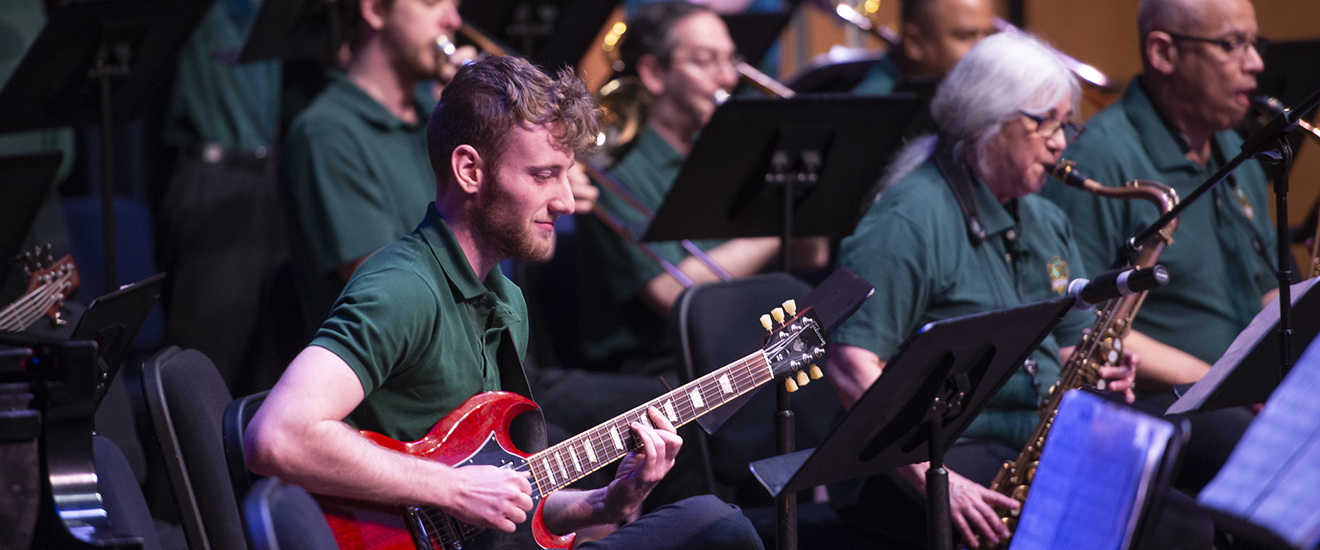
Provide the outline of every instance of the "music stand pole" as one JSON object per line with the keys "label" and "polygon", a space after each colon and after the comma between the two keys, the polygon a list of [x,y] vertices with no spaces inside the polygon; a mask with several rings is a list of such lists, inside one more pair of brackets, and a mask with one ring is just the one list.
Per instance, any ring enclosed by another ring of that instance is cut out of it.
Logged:
{"label": "music stand pole", "polygon": [[127,45],[112,45],[104,42],[98,46],[95,65],[89,75],[90,79],[97,81],[100,93],[101,127],[100,131],[101,153],[100,158],[102,227],[104,255],[104,285],[103,292],[107,294],[117,289],[114,212],[113,211],[114,180],[113,155],[113,137],[112,78],[125,77],[129,74]]}
{"label": "music stand pole", "polygon": [[928,507],[927,538],[928,544],[935,550],[953,550],[952,534],[951,511],[949,496],[948,473],[943,464],[944,448],[942,433],[942,420],[945,413],[951,408],[951,404],[937,397],[932,403],[927,416],[927,425],[929,436],[928,442],[930,457],[926,474],[926,494]]}

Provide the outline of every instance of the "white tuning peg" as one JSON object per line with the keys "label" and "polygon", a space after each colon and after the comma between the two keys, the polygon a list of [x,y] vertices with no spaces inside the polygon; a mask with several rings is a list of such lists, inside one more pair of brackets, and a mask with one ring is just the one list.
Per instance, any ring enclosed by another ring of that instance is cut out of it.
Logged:
{"label": "white tuning peg", "polygon": [[774,318],[775,321],[782,324],[785,318],[784,310],[781,308],[776,308],[772,310],[770,315]]}
{"label": "white tuning peg", "polygon": [[792,377],[788,377],[790,378],[785,379],[785,385],[786,389],[789,393],[793,393],[797,391],[799,387]]}
{"label": "white tuning peg", "polygon": [[815,364],[811,364],[809,368],[809,372],[810,378],[815,379],[819,379],[823,377],[823,373],[819,367]]}
{"label": "white tuning peg", "polygon": [[770,331],[774,328],[769,314],[763,314],[759,319],[761,324],[765,330]]}
{"label": "white tuning peg", "polygon": [[796,316],[797,309],[795,300],[790,299],[783,302],[782,306],[785,312],[790,316]]}
{"label": "white tuning peg", "polygon": [[804,386],[808,384],[811,380],[806,372],[798,371],[797,374],[797,384],[800,386]]}

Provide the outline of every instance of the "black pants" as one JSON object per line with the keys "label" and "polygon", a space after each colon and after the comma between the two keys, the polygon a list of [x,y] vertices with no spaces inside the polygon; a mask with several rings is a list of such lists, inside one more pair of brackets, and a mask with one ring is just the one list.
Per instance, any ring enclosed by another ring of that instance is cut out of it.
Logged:
{"label": "black pants", "polygon": [[262,284],[270,270],[288,257],[273,158],[261,163],[209,162],[182,155],[161,200],[157,220],[158,263],[169,274],[163,296],[166,314],[165,344],[198,349],[213,360],[231,391],[238,395],[261,389],[246,387],[244,379],[252,376],[256,340]]}
{"label": "black pants", "polygon": [[636,521],[627,524],[605,538],[580,545],[580,550],[716,550],[763,549],[762,543],[751,524],[738,507],[724,502],[711,495],[701,495],[663,506],[644,515]]}
{"label": "black pants", "polygon": [[[1174,416],[1180,417],[1185,416],[1191,423],[1192,427],[1189,440],[1183,449],[1180,469],[1174,487],[1190,495],[1196,495],[1216,474],[1223,465],[1255,416],[1251,411],[1243,407],[1232,407],[1214,411]],[[1140,393],[1133,407],[1150,415],[1162,417],[1164,413],[1178,398],[1172,392]]]}

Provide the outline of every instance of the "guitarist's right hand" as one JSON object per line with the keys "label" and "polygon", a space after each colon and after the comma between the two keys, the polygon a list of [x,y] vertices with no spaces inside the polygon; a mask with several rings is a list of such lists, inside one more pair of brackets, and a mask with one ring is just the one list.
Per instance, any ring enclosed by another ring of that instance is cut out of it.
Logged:
{"label": "guitarist's right hand", "polygon": [[492,466],[472,465],[452,469],[452,479],[447,483],[448,495],[447,502],[441,503],[441,508],[456,518],[466,523],[512,533],[518,524],[526,521],[527,515],[533,508],[533,502],[531,498],[530,473]]}

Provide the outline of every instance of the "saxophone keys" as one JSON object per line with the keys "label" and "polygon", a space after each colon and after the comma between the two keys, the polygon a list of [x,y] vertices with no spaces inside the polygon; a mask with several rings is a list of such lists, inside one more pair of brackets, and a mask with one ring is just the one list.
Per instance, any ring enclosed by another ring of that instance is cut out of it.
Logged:
{"label": "saxophone keys", "polygon": [[1027,483],[1030,484],[1034,479],[1034,475],[1036,472],[1038,462],[1032,462],[1027,469],[1026,475]]}
{"label": "saxophone keys", "polygon": [[1010,496],[1014,499],[1020,502],[1025,502],[1029,489],[1029,485],[1020,485],[1014,489]]}
{"label": "saxophone keys", "polygon": [[1111,349],[1106,356],[1106,360],[1108,364],[1113,365],[1117,365],[1119,361],[1119,351],[1116,349]]}

